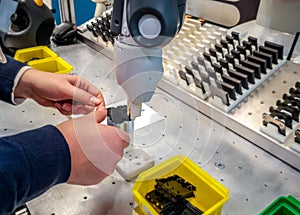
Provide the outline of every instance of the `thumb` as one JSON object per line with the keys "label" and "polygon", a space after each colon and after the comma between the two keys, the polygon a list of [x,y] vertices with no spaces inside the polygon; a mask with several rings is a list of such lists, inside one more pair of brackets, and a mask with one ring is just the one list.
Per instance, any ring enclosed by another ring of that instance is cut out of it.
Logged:
{"label": "thumb", "polygon": [[107,114],[107,110],[104,106],[100,106],[97,108],[96,109],[94,113],[94,116],[97,123],[100,123],[106,118]]}

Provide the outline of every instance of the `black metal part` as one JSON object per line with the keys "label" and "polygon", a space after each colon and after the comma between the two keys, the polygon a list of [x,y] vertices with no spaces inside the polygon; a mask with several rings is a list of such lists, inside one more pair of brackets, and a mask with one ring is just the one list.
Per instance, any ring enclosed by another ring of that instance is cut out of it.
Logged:
{"label": "black metal part", "polygon": [[297,106],[300,110],[300,100],[298,99],[297,99],[291,95],[285,94],[283,94],[283,97],[282,97],[285,103],[292,104],[290,105]]}
{"label": "black metal part", "polygon": [[272,69],[272,60],[273,62],[272,57],[272,55],[262,52],[258,51],[254,50],[256,51],[253,51],[253,55],[262,59],[266,60],[267,66],[267,68]]}
{"label": "black metal part", "polygon": [[156,190],[160,193],[166,197],[171,200],[183,199],[186,198],[195,197],[194,192],[195,190],[196,192],[196,187],[194,186],[177,175],[174,175],[167,178],[158,179],[154,180],[156,181],[155,190]]}
{"label": "black metal part", "polygon": [[201,89],[203,94],[207,93],[206,92],[206,91],[201,80],[195,77],[194,76],[194,80],[195,86]]}
{"label": "black metal part", "polygon": [[278,110],[282,111],[286,111],[292,115],[293,120],[296,120],[294,121],[299,122],[299,115],[300,111],[299,108],[298,108],[294,106],[289,105],[279,100],[277,100],[276,105]]}
{"label": "black metal part", "polygon": [[230,105],[229,100],[229,96],[227,92],[222,89],[219,88],[214,86],[210,85],[211,96],[214,98],[215,97],[217,97],[221,99],[224,105],[228,106]]}
{"label": "black metal part", "polygon": [[272,55],[272,63],[277,64],[278,64],[278,51],[275,49],[260,45],[259,47],[259,51]]}
{"label": "black metal part", "polygon": [[231,54],[226,54],[225,57],[228,62],[232,64],[235,69],[235,67],[236,66],[234,56],[230,55]]}
{"label": "black metal part", "polygon": [[216,72],[222,75],[223,73],[222,66],[216,63],[212,63],[214,64],[212,65],[215,71]]}
{"label": "black metal part", "polygon": [[241,96],[242,94],[242,85],[241,81],[235,78],[231,77],[227,75],[222,75],[222,77],[223,81],[236,87],[235,88],[236,93],[240,94]]}
{"label": "black metal part", "polygon": [[223,51],[223,47],[219,44],[215,44],[215,47],[216,51],[222,54],[222,57],[224,57]]}
{"label": "black metal part", "polygon": [[180,70],[178,72],[181,79],[185,81],[188,86],[190,84],[188,80],[187,79],[186,73],[184,71]]}
{"label": "black metal part", "polygon": [[252,54],[252,43],[244,40],[242,43],[244,47],[245,45],[246,49],[250,51],[250,54]]}
{"label": "black metal part", "polygon": [[234,38],[232,36],[228,35],[226,35],[225,39],[226,37],[226,41],[228,41],[228,43],[232,45],[235,50]]}
{"label": "black metal part", "polygon": [[240,33],[233,31],[232,30],[231,35],[234,39],[235,40],[237,40],[239,45],[240,45],[240,36],[239,38]]}
{"label": "black metal part", "polygon": [[238,59],[238,60],[240,64],[241,60],[240,51],[236,50],[231,50],[231,55],[235,57],[234,58]]}
{"label": "black metal part", "polygon": [[123,106],[113,107],[107,108],[107,118],[113,122],[114,123],[120,124],[126,121],[129,121],[130,119],[130,117],[127,112],[127,105],[121,105]]}
{"label": "black metal part", "polygon": [[170,204],[160,212],[160,215],[199,215],[203,214],[203,212],[191,204],[191,203],[184,199],[179,199],[181,200],[178,200],[172,204]]}
{"label": "black metal part", "polygon": [[95,21],[93,21],[89,24],[87,24],[87,29],[92,32],[93,36],[95,37],[99,37],[105,42],[111,42],[111,44],[114,44],[114,35],[111,31],[110,29],[110,25],[112,17],[112,14],[110,13],[105,13],[105,14],[99,17],[95,18]]}
{"label": "black metal part", "polygon": [[278,128],[278,132],[284,136],[286,136],[286,125],[282,122],[279,120],[275,119],[271,116],[269,114],[263,113],[263,117],[262,115],[263,121],[263,125],[266,126],[270,123],[270,124],[274,125]]}
{"label": "black metal part", "polygon": [[98,37],[98,36],[95,29],[91,24],[87,24],[87,26],[86,26],[89,31],[92,32],[92,33],[94,37]]}
{"label": "black metal part", "polygon": [[190,75],[194,78],[195,78],[192,70],[193,70],[191,67],[186,65],[185,68],[186,73]]}
{"label": "black metal part", "polygon": [[235,78],[241,81],[242,87],[246,89],[249,89],[248,80],[248,76],[244,74],[237,72],[234,70],[230,69],[229,68],[228,73],[230,76],[231,77]]}
{"label": "black metal part", "polygon": [[293,87],[289,89],[289,91],[290,95],[299,99],[300,99],[300,90],[296,89],[298,88],[293,88]]}
{"label": "black metal part", "polygon": [[192,205],[186,198],[191,198],[195,197],[194,191],[196,191],[196,187],[186,181],[178,175],[174,175],[166,178],[157,179],[155,180],[156,184],[154,186],[154,190],[148,192],[145,196],[146,200],[150,202],[158,213],[162,215],[200,215],[204,212]]}
{"label": "black metal part", "polygon": [[232,85],[220,80],[216,80],[216,83],[218,87],[219,88],[227,92],[229,96],[229,98],[234,99],[232,100],[236,100],[236,95],[235,86]]}
{"label": "black metal part", "polygon": [[247,58],[247,60],[254,63],[259,64],[261,69],[261,73],[266,74],[267,72],[266,68],[267,64],[266,60],[252,55],[249,55]]}
{"label": "black metal part", "polygon": [[284,121],[284,123],[287,127],[292,129],[292,123],[293,121],[292,116],[275,108],[272,105],[269,109],[270,113],[270,116],[274,117],[272,118],[277,118]]}
{"label": "black metal part", "polygon": [[255,50],[259,49],[258,48],[258,43],[257,38],[250,36],[249,35],[248,40],[254,47],[255,45]]}
{"label": "black metal part", "polygon": [[250,69],[254,70],[255,76],[255,78],[260,79],[261,77],[261,68],[259,64],[254,63],[247,60],[241,60],[241,65]]}
{"label": "black metal part", "polygon": [[222,58],[223,59],[219,59],[219,62],[221,66],[227,70],[229,69],[228,61]]}
{"label": "black metal part", "polygon": [[237,72],[247,75],[248,79],[248,82],[252,84],[255,84],[255,74],[254,70],[248,68],[240,65],[236,65],[236,67],[235,68]]}
{"label": "black metal part", "polygon": [[267,41],[264,42],[265,47],[268,47],[274,49],[278,51],[278,57],[279,59],[283,60],[284,48],[284,46],[279,44]]}
{"label": "black metal part", "polygon": [[237,48],[238,51],[240,51],[240,53],[244,55],[246,58],[247,54],[246,51],[246,47],[244,46],[238,45]]}
{"label": "black metal part", "polygon": [[295,87],[300,91],[300,81],[298,81],[295,83]]}
{"label": "black metal part", "polygon": [[209,48],[209,52],[211,56],[215,57],[218,62],[217,51],[215,49],[211,48]]}
{"label": "black metal part", "polygon": [[161,210],[165,209],[163,208],[168,208],[168,205],[171,205],[172,203],[169,199],[160,194],[158,191],[154,190],[148,192],[145,197],[154,207],[158,212]]}
{"label": "black metal part", "polygon": [[223,39],[220,41],[220,42],[223,48],[227,49],[228,51],[228,43],[229,45],[228,41],[227,41]]}
{"label": "black metal part", "polygon": [[204,52],[203,55],[204,59],[210,62],[211,63],[212,63],[210,54],[209,54],[206,52]]}

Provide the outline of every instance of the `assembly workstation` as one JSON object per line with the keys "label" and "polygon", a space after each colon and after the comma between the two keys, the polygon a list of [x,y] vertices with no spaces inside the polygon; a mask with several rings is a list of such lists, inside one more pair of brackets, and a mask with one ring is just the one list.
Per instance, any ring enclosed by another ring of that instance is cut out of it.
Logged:
{"label": "assembly workstation", "polygon": [[[299,21],[300,2],[275,0],[269,1],[252,1],[252,8],[244,1],[229,1],[187,0],[185,8],[185,15],[180,31],[163,46],[161,53],[153,52],[149,55],[162,59],[163,70],[160,75],[155,74],[153,95],[146,95],[147,99],[134,101],[135,93],[149,92],[143,88],[149,84],[142,84],[138,90],[131,92],[134,81],[123,85],[127,80],[120,80],[121,73],[128,68],[137,74],[149,66],[137,50],[122,46],[132,42],[120,37],[116,39],[112,36],[109,28],[104,29],[102,21],[109,22],[114,19],[114,4],[105,1],[97,4],[98,15],[89,19],[77,26],[77,39],[66,46],[52,42],[48,47],[74,67],[70,74],[82,76],[98,87],[103,94],[108,108],[116,108],[125,106],[130,109],[130,119],[125,126],[131,134],[132,144],[115,172],[99,184],[91,186],[80,186],[65,184],[57,185],[30,202],[14,214],[41,214],[45,215],[78,214],[112,215],[121,214],[152,214],[146,208],[142,212],[134,198],[132,190],[139,174],[177,155],[186,156],[228,190],[228,199],[217,214],[258,214],[280,196],[293,196],[300,201],[300,128],[299,124],[300,96],[300,56]],[[49,124],[55,125],[65,120],[76,116],[64,116],[54,109],[44,108],[29,99],[20,105],[14,106],[0,102],[0,135],[5,136]],[[72,4],[60,4],[62,21],[77,22],[73,20],[75,11]],[[130,61],[132,56],[136,58],[142,57],[142,63],[115,67],[115,61]],[[140,24],[140,32],[150,40],[158,32],[149,32]],[[153,26],[157,20],[146,16],[144,23],[149,20]],[[155,25],[153,31],[163,31]],[[138,81],[146,83],[147,77]],[[144,42],[133,40],[138,44]]]}

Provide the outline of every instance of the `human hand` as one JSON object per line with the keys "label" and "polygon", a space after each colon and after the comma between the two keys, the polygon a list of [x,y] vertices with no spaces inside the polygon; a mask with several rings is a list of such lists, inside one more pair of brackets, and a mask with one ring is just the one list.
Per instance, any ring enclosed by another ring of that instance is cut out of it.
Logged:
{"label": "human hand", "polygon": [[22,98],[31,98],[41,105],[47,107],[54,107],[58,109],[61,113],[65,115],[76,114],[86,114],[92,111],[97,106],[105,106],[103,96],[96,86],[93,85],[85,79],[78,76],[69,75],[61,74],[57,74],[46,72],[39,71],[34,69],[28,69],[21,78],[14,91],[15,97]]}
{"label": "human hand", "polygon": [[67,182],[71,184],[89,185],[96,184],[100,182],[114,171],[117,164],[123,155],[123,151],[128,145],[130,141],[129,135],[115,127],[99,124],[101,122],[105,119],[107,112],[105,107],[100,106],[97,110],[85,116],[71,120],[66,121],[56,126],[64,136],[69,146],[71,157],[71,171],[70,176]]}

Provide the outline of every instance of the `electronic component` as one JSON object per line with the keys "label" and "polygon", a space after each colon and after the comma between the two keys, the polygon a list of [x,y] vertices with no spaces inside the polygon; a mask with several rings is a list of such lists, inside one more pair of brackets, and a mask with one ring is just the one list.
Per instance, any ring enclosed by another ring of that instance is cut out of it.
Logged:
{"label": "electronic component", "polygon": [[177,175],[175,175],[170,177],[161,179],[156,179],[156,182],[155,189],[160,193],[169,199],[173,200],[185,198],[194,197],[194,192],[196,189],[194,186]]}
{"label": "electronic component", "polygon": [[156,179],[156,183],[153,190],[147,193],[145,197],[161,215],[199,215],[203,213],[203,212],[191,204],[187,199],[195,197],[194,192],[197,188],[177,175],[174,175],[166,178]]}

